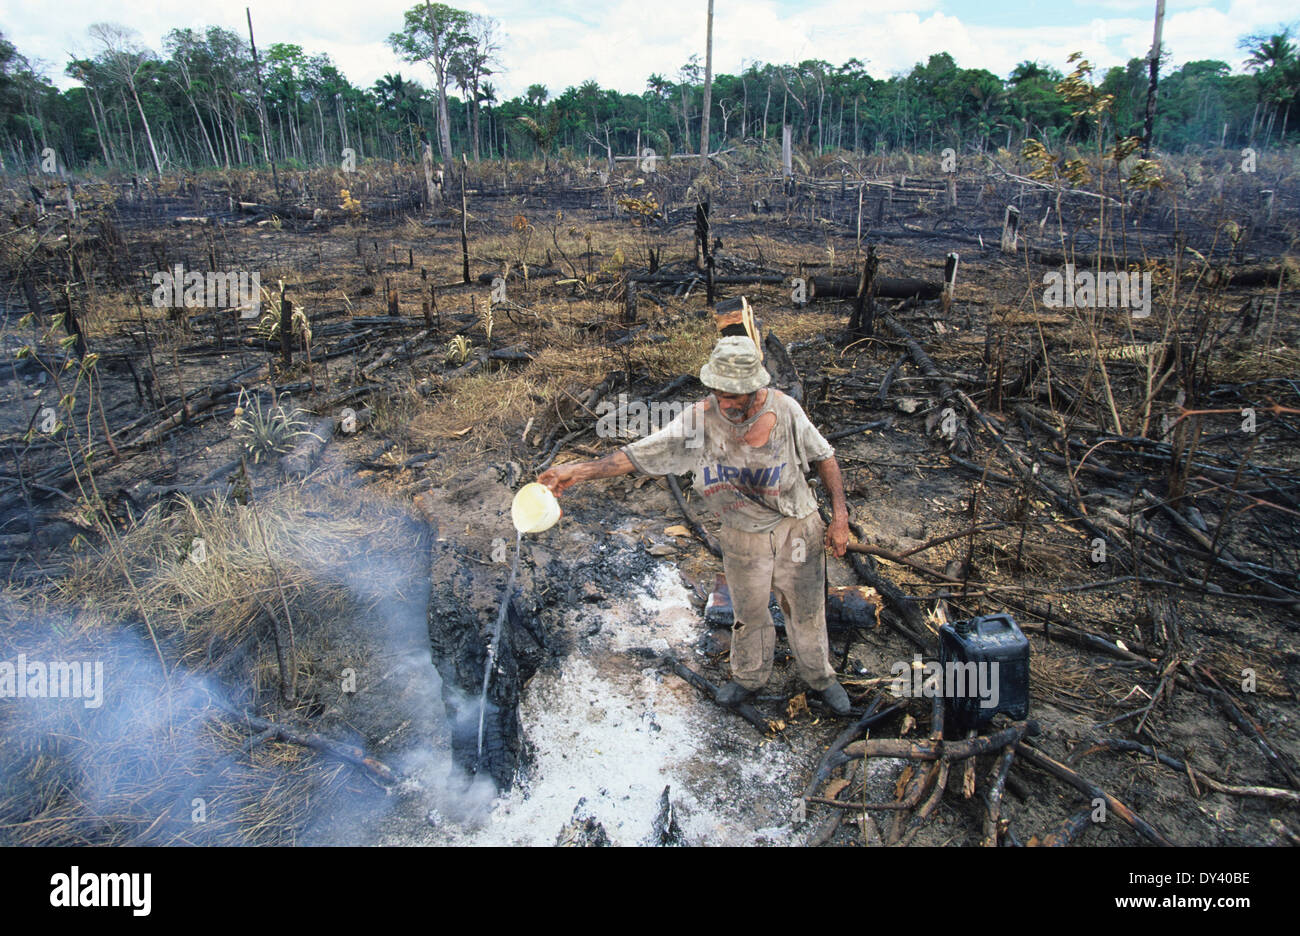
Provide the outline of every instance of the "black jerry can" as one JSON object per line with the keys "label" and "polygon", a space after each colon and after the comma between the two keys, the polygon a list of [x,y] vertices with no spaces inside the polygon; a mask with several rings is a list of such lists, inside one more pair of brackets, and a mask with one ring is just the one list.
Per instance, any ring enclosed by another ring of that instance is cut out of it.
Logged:
{"label": "black jerry can", "polygon": [[1010,614],[998,613],[943,625],[940,629],[940,662],[944,677],[945,727],[962,732],[984,729],[999,711],[1016,720],[1027,719],[1029,706],[1029,643]]}

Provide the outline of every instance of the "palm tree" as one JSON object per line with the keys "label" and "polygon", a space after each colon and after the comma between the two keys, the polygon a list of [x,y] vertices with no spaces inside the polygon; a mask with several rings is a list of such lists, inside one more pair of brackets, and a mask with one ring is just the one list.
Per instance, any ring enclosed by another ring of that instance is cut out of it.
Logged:
{"label": "palm tree", "polygon": [[1262,36],[1250,36],[1242,40],[1242,46],[1250,50],[1250,55],[1244,63],[1246,68],[1256,73],[1259,84],[1259,95],[1261,102],[1267,102],[1273,105],[1269,118],[1265,141],[1269,137],[1278,109],[1283,113],[1282,135],[1284,139],[1290,107],[1300,83],[1300,61],[1297,57],[1295,44],[1290,41],[1290,28],[1285,29],[1266,38]]}

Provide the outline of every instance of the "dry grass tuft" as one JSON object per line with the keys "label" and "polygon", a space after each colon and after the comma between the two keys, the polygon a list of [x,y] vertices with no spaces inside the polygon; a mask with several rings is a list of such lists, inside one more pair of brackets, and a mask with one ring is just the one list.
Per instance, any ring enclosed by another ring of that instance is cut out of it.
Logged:
{"label": "dry grass tuft", "polygon": [[[343,667],[364,671],[383,641],[358,642],[357,633],[386,627],[382,602],[391,601],[420,576],[421,551],[410,547],[415,533],[404,514],[372,498],[356,498],[352,492],[281,485],[256,507],[266,546],[250,506],[226,502],[206,506],[184,501],[178,511],[150,510],[121,541],[121,555],[90,551],[79,557],[51,596],[10,589],[0,597],[0,659],[99,660],[104,667],[102,707],[87,708],[80,699],[33,700],[0,710],[0,727],[12,741],[0,753],[0,841],[15,844],[291,844],[311,802],[342,788],[352,771],[327,765],[303,749],[248,736],[220,707],[260,709],[281,691],[267,610],[283,615],[280,585],[294,625],[299,710],[309,713],[337,700]],[[146,604],[168,672],[162,672],[157,651],[138,614]],[[196,797],[204,800],[205,822],[193,821]]]}

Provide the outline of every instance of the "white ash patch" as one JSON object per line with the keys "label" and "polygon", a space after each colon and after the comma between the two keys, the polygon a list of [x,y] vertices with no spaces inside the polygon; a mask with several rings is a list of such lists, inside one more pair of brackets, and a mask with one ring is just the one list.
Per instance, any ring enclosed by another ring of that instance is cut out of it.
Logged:
{"label": "white ash patch", "polygon": [[[788,844],[796,835],[789,825],[789,788],[802,766],[784,745],[763,741],[749,726],[712,705],[691,687],[643,657],[623,651],[640,646],[673,653],[689,665],[699,667],[692,646],[704,627],[673,566],[661,563],[625,596],[611,594],[601,630],[557,667],[537,673],[523,691],[520,714],[535,760],[519,786],[496,800],[489,820],[477,830],[451,834],[463,844],[551,846],[582,799],[584,812],[602,824],[613,845],[647,844],[664,786],[668,785],[678,821],[690,845]],[[581,628],[576,611],[570,622]]]}

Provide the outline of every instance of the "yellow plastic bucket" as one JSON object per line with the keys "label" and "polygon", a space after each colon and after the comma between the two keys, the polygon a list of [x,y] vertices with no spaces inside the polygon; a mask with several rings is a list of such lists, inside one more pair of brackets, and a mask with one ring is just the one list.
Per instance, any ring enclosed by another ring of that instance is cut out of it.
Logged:
{"label": "yellow plastic bucket", "polygon": [[514,497],[511,510],[513,524],[520,533],[537,533],[547,530],[557,522],[561,515],[561,510],[558,502],[547,486],[534,482],[526,485],[519,490]]}

